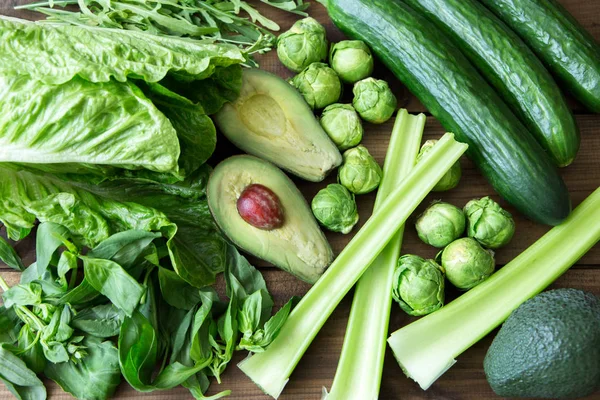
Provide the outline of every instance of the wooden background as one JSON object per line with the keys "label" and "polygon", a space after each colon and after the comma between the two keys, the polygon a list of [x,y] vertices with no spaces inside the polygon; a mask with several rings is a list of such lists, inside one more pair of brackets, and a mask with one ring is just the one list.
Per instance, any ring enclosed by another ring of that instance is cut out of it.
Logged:
{"label": "wooden background", "polygon": [[[474,400],[497,399],[486,382],[482,367],[483,359],[493,337],[492,333],[458,358],[458,362],[427,391],[422,391],[417,384],[406,378],[388,350],[381,389],[380,399],[388,400],[397,399]],[[293,373],[281,399],[318,400],[323,386],[330,388],[337,364],[350,308],[352,296],[348,295],[329,319]],[[562,172],[571,193],[574,207],[600,185],[600,115],[592,115],[574,100],[569,99],[580,127],[582,139],[581,150],[576,161]],[[415,214],[416,215],[432,200],[441,199],[461,207],[470,199],[487,195],[494,195],[493,191],[468,160],[462,159],[463,177],[459,187],[449,192],[430,195]],[[551,287],[578,287],[600,296],[600,245],[597,245],[570,270]],[[231,399],[259,400],[268,398],[234,365],[246,355],[239,352],[224,375],[222,385],[213,384],[208,394],[227,389],[232,389]],[[504,265],[546,232],[549,228],[530,222],[514,212],[518,232],[509,246],[497,252],[498,267]],[[302,295],[309,289],[308,285],[283,272],[265,265],[258,260],[253,260],[262,270],[277,304],[282,305],[291,295]],[[561,0],[565,7],[600,41],[600,0]],[[379,162],[383,162],[392,125],[391,121],[383,125],[365,125],[366,133],[363,143]],[[385,68],[377,66],[375,76],[388,80],[402,106],[415,113],[427,111]],[[117,391],[117,398],[124,399],[140,398],[155,399],[187,399],[191,397],[186,389],[180,388],[166,392],[137,393],[124,382]],[[405,234],[403,253],[414,253],[426,257],[434,257],[436,250],[418,241],[413,225],[414,216]],[[310,14],[326,26],[329,39],[335,42],[344,38],[332,24],[322,6],[311,0]],[[281,25],[282,31],[288,29],[297,17],[267,8],[256,0],[249,0]],[[260,58],[261,67],[286,77],[292,75],[278,61],[274,52]],[[11,8],[16,4],[30,2],[0,0],[0,14],[32,19],[39,18],[35,13],[17,12]],[[295,180],[309,202],[319,189],[336,180],[333,175],[326,182],[315,184]],[[390,333],[413,320],[405,314],[394,303],[390,326]],[[374,193],[357,197],[362,223],[370,216],[374,199]],[[16,244],[16,248],[27,264],[33,262],[34,242],[33,237]],[[445,131],[433,117],[428,116],[424,139],[439,138]],[[349,235],[327,234],[335,251],[339,253],[356,229]],[[215,160],[237,151],[221,135]],[[54,399],[70,399],[70,395],[63,393],[55,384],[48,382],[49,398]],[[18,281],[18,274],[0,265],[0,274],[11,285]],[[0,399],[11,398],[10,394],[0,383]],[[350,102],[351,88],[347,87],[344,102]],[[600,392],[587,399],[600,399]],[[456,293],[449,292],[449,298],[455,297]]]}

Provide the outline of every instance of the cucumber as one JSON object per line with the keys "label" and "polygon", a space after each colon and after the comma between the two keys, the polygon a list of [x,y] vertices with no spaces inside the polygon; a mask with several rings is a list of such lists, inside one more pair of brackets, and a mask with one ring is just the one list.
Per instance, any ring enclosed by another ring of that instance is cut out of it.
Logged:
{"label": "cucumber", "polygon": [[600,46],[592,36],[555,0],[479,0],[484,4],[517,33],[560,80],[567,89],[585,106],[593,112],[600,113]]}
{"label": "cucumber", "polygon": [[571,210],[569,193],[553,162],[514,114],[453,43],[429,21],[404,3],[394,0],[320,0],[327,8],[332,21],[349,37],[365,41],[384,64],[415,94],[434,116],[438,118],[447,130],[455,133],[457,139],[469,145],[468,155],[499,194],[529,218],[545,224],[556,225],[567,217]]}
{"label": "cucumber", "polygon": [[579,132],[574,118],[559,87],[541,62],[519,37],[490,11],[476,0],[403,0],[410,6],[424,15],[454,41],[467,57],[479,70],[484,77],[499,93],[551,157],[558,167],[568,166],[574,159],[579,148],[580,140]]}

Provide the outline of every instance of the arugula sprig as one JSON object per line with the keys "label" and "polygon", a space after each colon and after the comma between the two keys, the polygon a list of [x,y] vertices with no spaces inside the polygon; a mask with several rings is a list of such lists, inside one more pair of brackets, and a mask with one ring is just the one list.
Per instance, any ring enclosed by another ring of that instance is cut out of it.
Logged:
{"label": "arugula sprig", "polygon": [[[280,25],[262,14],[246,1],[237,0],[64,0],[35,2],[15,8],[20,9],[31,9],[45,14],[50,22],[121,29],[137,30],[159,35],[167,35],[206,39],[238,45],[247,54],[249,66],[257,66],[252,54],[262,54],[271,50],[275,44],[276,36],[270,31],[280,31]],[[302,0],[261,0],[261,2],[278,9],[303,16],[307,16],[305,11],[310,5]],[[54,8],[55,6],[64,7],[73,5],[79,6],[79,11],[72,11]]]}

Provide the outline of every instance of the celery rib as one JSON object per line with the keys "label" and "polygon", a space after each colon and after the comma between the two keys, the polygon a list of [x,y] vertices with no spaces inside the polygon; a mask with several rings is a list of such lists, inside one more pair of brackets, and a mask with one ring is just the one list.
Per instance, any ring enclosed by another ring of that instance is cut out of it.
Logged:
{"label": "celery rib", "polygon": [[468,146],[454,140],[454,134],[448,133],[441,138],[431,151],[431,156],[415,166],[407,177],[403,180],[359,231],[324,274],[302,299],[294,309],[277,337],[264,352],[255,354],[238,364],[239,368],[270,396],[278,398],[294,368],[316,335],[335,308],[347,293],[433,187],[466,150]]}
{"label": "celery rib", "polygon": [[[400,254],[403,232],[403,226],[358,281],[356,288],[340,359],[330,393],[323,397],[329,400],[343,400],[354,399],[374,400],[378,398],[382,374],[392,299],[391,294],[394,271]],[[414,166],[420,146],[426,118],[422,113],[417,116],[408,114],[403,108],[398,113],[391,136],[385,161],[383,179],[375,201],[374,211],[377,211],[385,199],[410,171]]]}
{"label": "celery rib", "polygon": [[427,389],[446,371],[455,363],[455,358],[503,322],[518,306],[544,289],[565,272],[600,240],[600,187],[582,202],[562,224],[552,229],[526,250],[484,282],[441,309],[393,333],[388,341],[398,362],[408,377],[414,379],[423,389]]}

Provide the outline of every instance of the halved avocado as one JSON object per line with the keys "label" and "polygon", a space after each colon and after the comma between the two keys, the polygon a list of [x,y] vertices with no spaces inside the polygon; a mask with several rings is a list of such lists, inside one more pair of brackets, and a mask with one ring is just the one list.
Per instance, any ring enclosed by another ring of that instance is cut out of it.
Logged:
{"label": "halved avocado", "polygon": [[239,148],[248,153],[269,161],[297,176],[310,181],[317,182],[322,181],[329,172],[341,164],[342,157],[338,149],[322,128],[304,99],[288,82],[273,74],[257,69],[244,69],[243,74],[243,81],[240,95],[236,101],[227,104],[215,116],[216,124],[225,136]]}
{"label": "halved avocado", "polygon": [[[268,162],[249,155],[242,155],[229,158],[217,165],[208,181],[207,190],[208,203],[212,214],[217,224],[226,236],[237,246],[247,252],[267,261],[309,283],[315,283],[333,260],[333,252],[304,198],[296,186],[279,168]],[[277,224],[267,224],[260,227],[255,226],[240,216],[240,198],[249,188],[259,187],[258,195],[269,193],[276,198],[259,199],[258,207],[264,206],[268,212],[275,202],[281,208],[277,218]]]}

